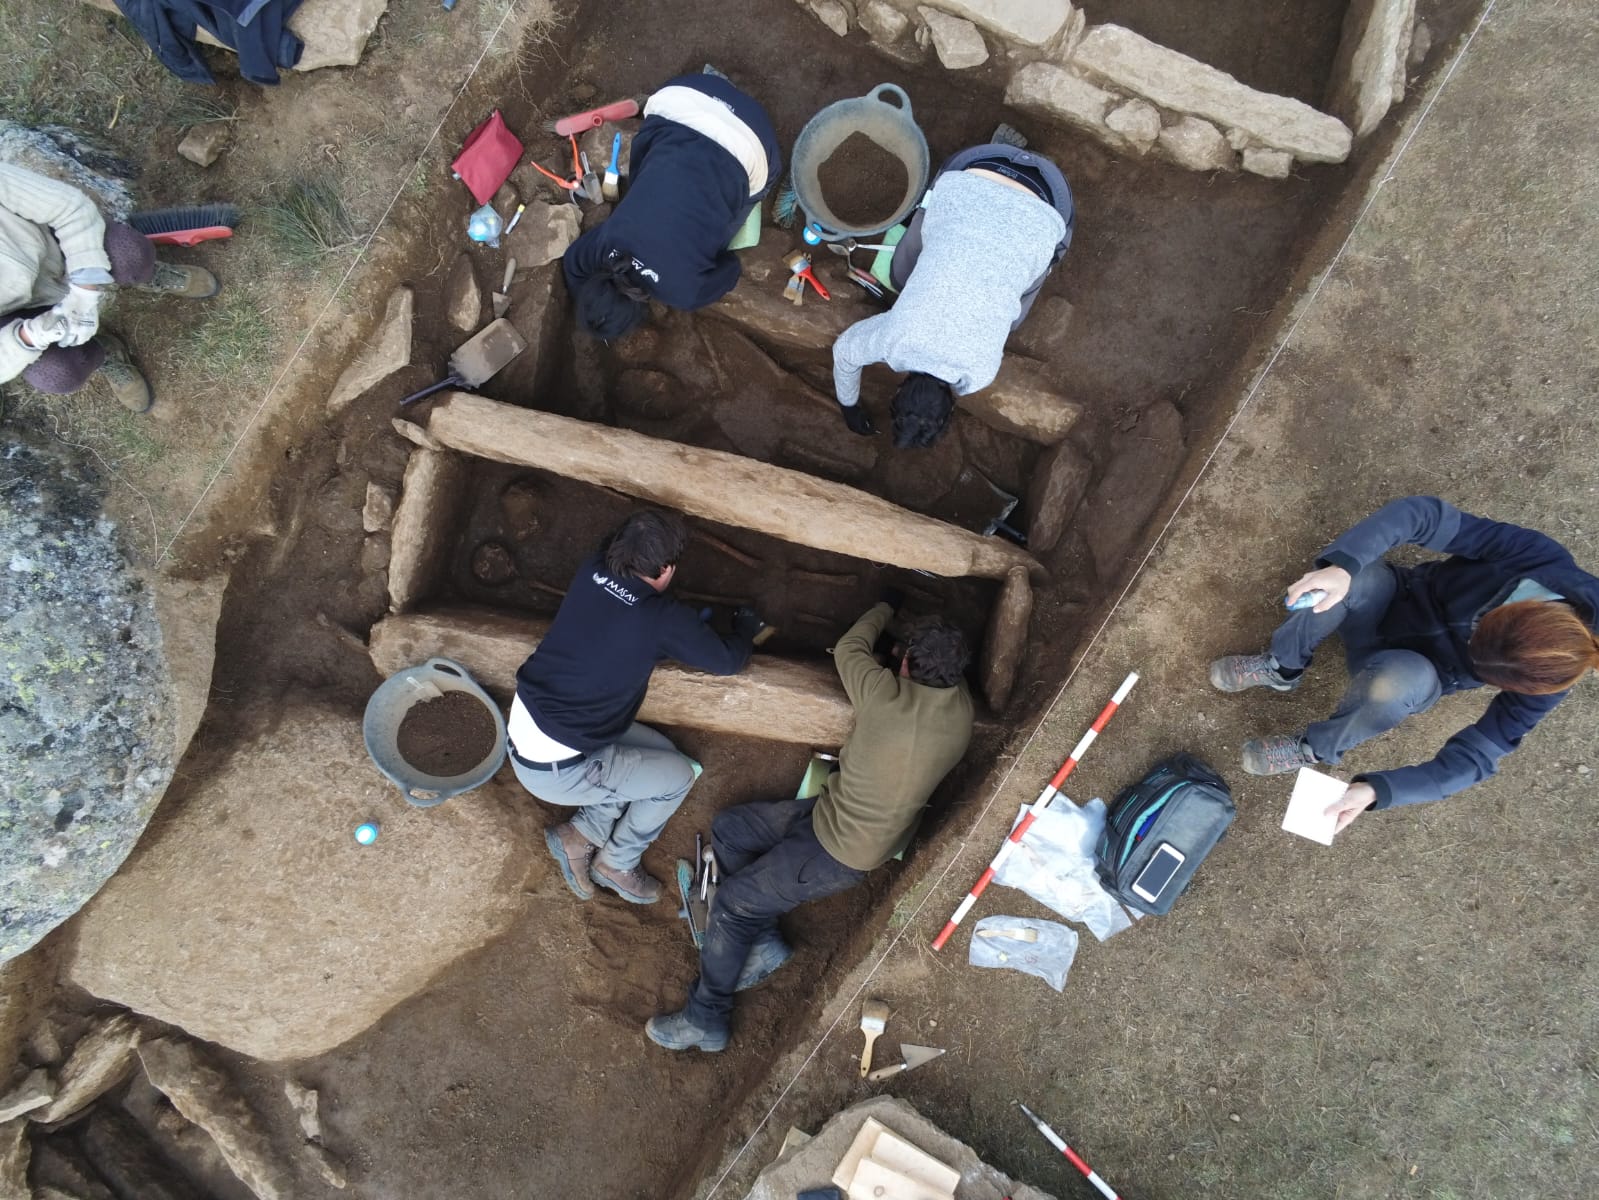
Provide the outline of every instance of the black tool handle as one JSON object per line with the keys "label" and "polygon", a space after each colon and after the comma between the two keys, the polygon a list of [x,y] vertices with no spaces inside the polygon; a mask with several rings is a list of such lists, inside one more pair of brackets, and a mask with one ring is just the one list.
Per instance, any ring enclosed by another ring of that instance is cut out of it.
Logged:
{"label": "black tool handle", "polygon": [[435,393],[448,387],[464,385],[466,381],[458,374],[453,372],[440,381],[408,396],[400,401],[400,406],[405,406]]}

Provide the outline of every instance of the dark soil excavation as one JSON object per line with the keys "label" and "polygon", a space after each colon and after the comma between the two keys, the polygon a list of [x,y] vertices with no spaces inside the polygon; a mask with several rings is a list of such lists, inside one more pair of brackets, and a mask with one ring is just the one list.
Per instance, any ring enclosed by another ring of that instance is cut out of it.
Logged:
{"label": "dark soil excavation", "polygon": [[817,174],[822,196],[835,216],[847,226],[865,228],[880,225],[895,214],[905,200],[909,179],[904,163],[863,133],[853,133],[843,141],[819,167]]}
{"label": "dark soil excavation", "polygon": [[[1286,181],[1198,176],[1150,161],[1124,162],[1098,146],[1004,109],[997,74],[894,66],[856,37],[840,40],[790,0],[755,0],[737,7],[668,0],[648,6],[583,6],[557,45],[536,50],[541,67],[469,93],[448,143],[496,105],[537,154],[540,122],[606,97],[641,93],[709,61],[762,98],[786,148],[817,108],[892,80],[909,92],[936,163],[1009,121],[1063,167],[1079,205],[1075,244],[1009,349],[1040,364],[1085,411],[1068,438],[1093,466],[1079,516],[1044,562],[1051,576],[1037,591],[1031,636],[1011,705],[935,797],[923,842],[970,817],[978,783],[1013,729],[1024,728],[1055,689],[1096,608],[1127,576],[1196,433],[1216,421],[1223,380],[1291,280],[1296,252],[1346,177],[1338,168],[1309,169]],[[685,1195],[726,1134],[725,1120],[777,1053],[804,1035],[825,989],[866,948],[919,870],[917,854],[787,921],[795,963],[738,1001],[731,1047],[721,1055],[667,1055],[644,1042],[643,1020],[682,1001],[696,961],[672,906],[575,901],[535,836],[527,847],[526,909],[506,936],[455,964],[435,985],[335,1052],[294,1065],[295,1076],[324,1092],[329,1141],[352,1161],[351,1196],[561,1196],[664,1200]],[[831,399],[830,354],[745,332],[715,314],[656,314],[647,328],[612,347],[573,337],[556,263],[520,274],[510,311],[531,349],[482,388],[485,396],[807,470],[972,529],[994,515],[983,475],[1009,493],[1023,495],[1042,448],[963,415],[933,450],[905,451],[846,432]],[[214,699],[202,736],[225,745],[307,691],[357,713],[378,682],[361,639],[386,610],[386,535],[362,535],[361,504],[368,481],[398,487],[410,447],[389,428],[399,396],[438,377],[460,337],[444,318],[443,267],[455,254],[471,203],[454,188],[422,227],[394,231],[417,246],[410,263],[417,310],[413,360],[291,453],[273,488],[279,536],[242,549],[219,633]],[[928,579],[697,521],[675,586],[686,600],[718,609],[752,600],[780,629],[766,651],[816,659],[888,583],[910,584],[913,611],[946,611],[978,635],[995,597],[992,582]],[[578,562],[635,501],[543,473],[473,461],[456,547],[433,600],[551,615]],[[806,764],[806,747],[669,731],[706,772],[643,865],[664,878],[721,806],[791,793]],[[1320,55],[1320,28],[1282,25],[1281,48],[1297,78]],[[501,774],[481,794],[485,801],[527,806],[541,825],[563,819]],[[1206,19],[1236,38],[1255,28],[1257,8],[1239,3]],[[234,1062],[264,1097],[280,1087],[284,1066]],[[882,369],[866,374],[864,400],[882,406],[895,380]],[[476,251],[480,284],[498,280],[503,259]]]}
{"label": "dark soil excavation", "polygon": [[408,764],[429,775],[445,778],[464,773],[483,761],[495,747],[495,728],[492,716],[480,701],[469,692],[453,691],[417,704],[406,713],[397,732],[397,749]]}

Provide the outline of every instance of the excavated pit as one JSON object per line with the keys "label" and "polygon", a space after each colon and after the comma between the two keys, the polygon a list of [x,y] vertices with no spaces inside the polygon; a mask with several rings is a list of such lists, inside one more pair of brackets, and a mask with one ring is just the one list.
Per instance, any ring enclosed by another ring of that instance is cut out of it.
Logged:
{"label": "excavated pit", "polygon": [[[840,41],[789,0],[762,0],[734,19],[715,6],[675,0],[624,12],[588,5],[539,69],[468,96],[471,113],[498,106],[536,148],[538,123],[596,97],[640,92],[709,60],[762,96],[787,147],[816,107],[891,79],[909,91],[936,162],[1008,120],[1063,166],[1079,204],[1077,240],[1028,322],[1010,341],[1001,408],[980,397],[933,451],[903,452],[845,431],[831,400],[829,345],[839,329],[873,311],[824,256],[837,301],[793,310],[778,299],[790,234],[767,230],[733,296],[701,314],[663,314],[613,347],[573,335],[556,263],[520,272],[510,315],[532,348],[481,390],[486,398],[791,468],[973,531],[987,519],[984,478],[1023,499],[1046,470],[1077,479],[1079,502],[1044,564],[1014,691],[940,792],[921,838],[946,837],[976,810],[979,784],[1012,732],[1025,730],[1054,692],[1085,632],[1144,552],[1152,522],[1226,413],[1231,374],[1301,272],[1299,261],[1349,177],[1342,168],[1313,168],[1286,180],[1198,176],[1149,161],[1131,161],[1003,108],[999,74],[892,65],[856,38]],[[917,856],[791,918],[796,963],[738,1004],[733,1045],[721,1056],[667,1056],[644,1044],[641,1022],[680,1001],[695,969],[687,936],[667,905],[577,904],[530,838],[525,912],[502,938],[470,954],[364,1034],[295,1068],[323,1082],[369,1194],[540,1194],[553,1191],[659,1199],[685,1195],[728,1131],[721,1124],[779,1051],[804,1033],[820,988],[850,965],[919,877]],[[390,533],[363,533],[359,514],[368,482],[398,491],[413,447],[390,428],[398,397],[436,378],[461,336],[446,321],[442,284],[471,204],[456,190],[409,230],[417,314],[412,365],[385,380],[289,457],[273,491],[277,535],[244,549],[220,629],[216,692],[198,767],[308,698],[356,713],[378,681],[365,641],[390,610]],[[639,500],[558,474],[472,456],[430,526],[446,550],[416,577],[402,607],[421,613],[468,610],[515,622],[549,620],[579,559]],[[687,600],[716,607],[752,600],[781,630],[764,651],[777,661],[826,667],[826,647],[889,583],[910,584],[914,607],[954,615],[980,643],[1000,591],[994,578],[934,578],[697,518],[677,586]],[[645,865],[664,875],[721,806],[791,792],[807,758],[802,744],[671,729],[707,771]],[[1281,29],[1292,62],[1321,60],[1325,20],[1303,33]],[[862,394],[884,426],[892,376],[869,370]],[[243,1060],[233,1064],[264,1097],[279,1086],[280,1067]],[[484,295],[498,282],[502,259],[473,250]],[[559,819],[558,810],[524,799],[540,825]],[[1225,23],[1247,28],[1253,6],[1238,6]],[[1053,411],[1030,407],[1040,391],[1062,402]],[[525,803],[502,778],[493,796]],[[503,698],[508,678],[481,680]],[[432,401],[406,417],[425,425]]]}

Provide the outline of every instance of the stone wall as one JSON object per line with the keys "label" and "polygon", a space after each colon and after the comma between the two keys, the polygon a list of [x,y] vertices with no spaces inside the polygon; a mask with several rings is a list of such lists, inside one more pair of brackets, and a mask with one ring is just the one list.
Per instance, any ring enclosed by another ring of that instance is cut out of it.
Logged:
{"label": "stone wall", "polygon": [[796,0],[841,37],[858,28],[881,52],[902,63],[921,62],[931,53],[949,70],[964,70],[995,62],[1009,75],[1004,99],[1009,106],[1082,132],[1125,154],[1154,156],[1191,170],[1241,170],[1269,177],[1286,177],[1297,163],[1338,163],[1348,158],[1354,137],[1369,134],[1404,91],[1416,0],[1353,0],[1335,63],[1325,112],[1292,98],[1258,91],[1221,71],[1113,24],[1088,27],[1082,11],[1064,0]]}

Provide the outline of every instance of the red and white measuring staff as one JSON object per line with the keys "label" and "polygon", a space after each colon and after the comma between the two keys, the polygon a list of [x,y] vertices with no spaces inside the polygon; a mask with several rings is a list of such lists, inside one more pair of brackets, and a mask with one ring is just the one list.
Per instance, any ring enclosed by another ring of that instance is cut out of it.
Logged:
{"label": "red and white measuring staff", "polygon": [[1120,1200],[1119,1195],[1046,1123],[1023,1104],[1017,1104],[1043,1136],[1072,1163],[1101,1194],[1109,1200]]}
{"label": "red and white measuring staff", "polygon": [[1139,679],[1138,673],[1129,674],[1032,806],[1024,814],[992,860],[931,945],[934,950],[941,949],[984,891],[1008,856],[1021,841],[1035,819],[1037,811],[1047,807],[1059,794],[1059,789]]}

